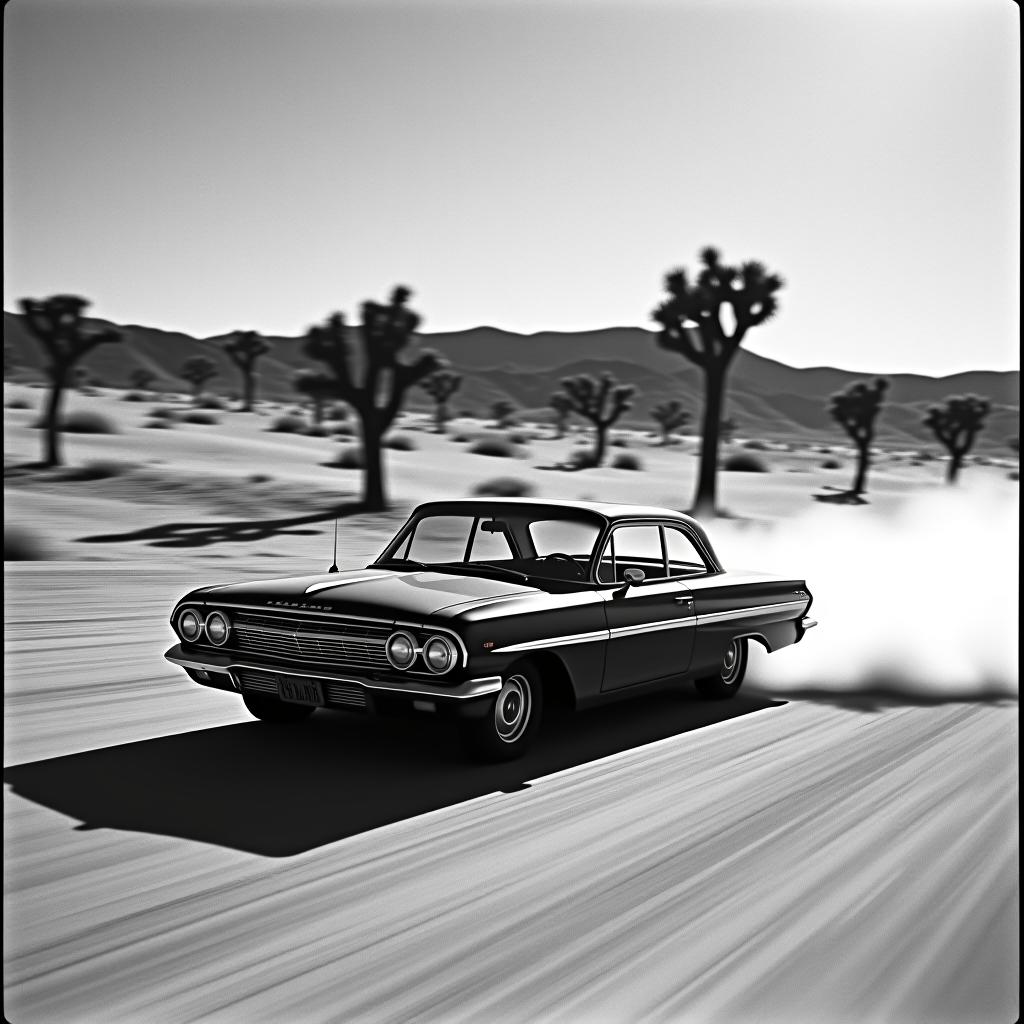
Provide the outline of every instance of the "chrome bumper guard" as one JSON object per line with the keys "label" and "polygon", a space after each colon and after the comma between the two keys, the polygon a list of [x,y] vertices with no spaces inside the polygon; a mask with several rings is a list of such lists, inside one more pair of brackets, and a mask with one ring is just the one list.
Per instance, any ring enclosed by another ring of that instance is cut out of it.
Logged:
{"label": "chrome bumper guard", "polygon": [[809,629],[818,625],[817,620],[809,617],[804,617],[801,624],[803,629],[805,630]]}
{"label": "chrome bumper guard", "polygon": [[236,671],[247,670],[262,672],[276,672],[280,674],[357,685],[373,693],[421,698],[467,700],[498,693],[503,685],[500,675],[471,679],[449,687],[445,687],[412,681],[400,684],[351,676],[326,670],[310,671],[241,660],[230,654],[207,652],[200,654],[185,654],[178,643],[164,654],[165,660],[184,668],[231,675],[237,686]]}

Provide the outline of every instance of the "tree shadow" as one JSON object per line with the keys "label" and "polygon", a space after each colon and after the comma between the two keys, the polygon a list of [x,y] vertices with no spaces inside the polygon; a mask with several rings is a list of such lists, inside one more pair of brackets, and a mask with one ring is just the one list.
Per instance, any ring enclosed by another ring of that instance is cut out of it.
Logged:
{"label": "tree shadow", "polygon": [[839,490],[828,494],[813,494],[812,498],[817,501],[825,503],[844,505],[864,505],[869,503],[868,500],[861,495],[851,490]]}
{"label": "tree shadow", "polygon": [[481,766],[465,759],[452,721],[375,717],[320,711],[302,725],[278,726],[255,722],[200,730],[18,765],[5,769],[4,780],[20,796],[82,822],[78,829],[108,828],[186,838],[269,857],[292,856],[390,824],[487,795],[512,794],[528,788],[530,780],[652,742],[783,704],[773,698],[742,695],[728,702],[707,702],[668,691],[624,702],[546,719],[537,743],[521,761]]}
{"label": "tree shadow", "polygon": [[304,515],[270,520],[239,520],[228,522],[167,523],[126,532],[76,538],[79,543],[116,543],[138,541],[157,547],[192,548],[228,543],[250,543],[284,535],[300,536],[317,534],[319,530],[294,528],[299,526],[352,516],[367,511],[362,503],[344,503]]}

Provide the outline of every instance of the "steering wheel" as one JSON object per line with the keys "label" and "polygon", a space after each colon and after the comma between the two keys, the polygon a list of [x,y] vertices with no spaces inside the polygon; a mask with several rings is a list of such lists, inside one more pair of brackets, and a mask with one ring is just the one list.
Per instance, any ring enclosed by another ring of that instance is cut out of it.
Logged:
{"label": "steering wheel", "polygon": [[553,560],[558,560],[567,562],[571,564],[575,570],[578,578],[585,578],[585,571],[581,568],[579,564],[573,557],[561,552],[552,552],[539,558],[540,561]]}

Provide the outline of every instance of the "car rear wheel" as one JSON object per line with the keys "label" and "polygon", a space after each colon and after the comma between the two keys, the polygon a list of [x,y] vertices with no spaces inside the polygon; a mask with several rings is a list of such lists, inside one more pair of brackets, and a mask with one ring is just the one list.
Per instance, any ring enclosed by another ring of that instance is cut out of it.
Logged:
{"label": "car rear wheel", "polygon": [[304,720],[310,716],[315,708],[310,706],[285,702],[273,697],[249,694],[243,694],[243,701],[249,712],[256,718],[262,721],[274,723],[294,723]]}
{"label": "car rear wheel", "polygon": [[748,639],[734,639],[730,643],[725,652],[718,674],[701,678],[695,680],[695,686],[700,696],[706,699],[730,699],[739,689],[745,674],[748,658]]}
{"label": "car rear wheel", "polygon": [[469,719],[462,723],[463,743],[476,759],[495,762],[511,760],[520,757],[532,743],[539,729],[543,704],[541,679],[536,669],[528,663],[519,663],[511,668],[504,678],[502,688],[489,704],[484,715],[479,718]]}

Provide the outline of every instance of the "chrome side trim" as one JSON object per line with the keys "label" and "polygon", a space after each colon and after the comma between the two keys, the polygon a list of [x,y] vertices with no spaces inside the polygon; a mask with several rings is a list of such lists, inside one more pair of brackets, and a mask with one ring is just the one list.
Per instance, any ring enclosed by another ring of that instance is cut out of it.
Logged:
{"label": "chrome side trim", "polygon": [[697,618],[691,615],[689,616],[655,622],[615,628],[610,631],[610,639],[677,628],[694,627],[698,624]]}
{"label": "chrome side trim", "polygon": [[435,698],[464,700],[485,696],[499,692],[503,684],[500,675],[479,677],[448,687],[411,682],[407,683],[392,683],[353,677],[339,673],[298,671],[292,666],[277,668],[272,664],[262,663],[253,663],[222,654],[196,655],[184,654],[179,643],[164,654],[166,660],[181,667],[226,673],[232,676],[239,670],[245,670],[286,675],[295,675],[332,682],[347,683],[359,686],[370,692]]}
{"label": "chrome side trim", "polygon": [[802,599],[797,601],[790,601],[726,611],[709,613],[698,615],[698,622],[699,626],[745,618],[773,612],[784,612],[794,609],[802,609],[806,607],[807,601]]}
{"label": "chrome side trim", "polygon": [[492,649],[490,653],[494,654],[546,649],[552,647],[591,642],[610,639],[608,629],[557,637],[540,639],[514,644]]}
{"label": "chrome side trim", "polygon": [[802,621],[801,625],[804,630],[809,629],[818,625],[818,621],[814,619],[809,617],[805,617]]}

